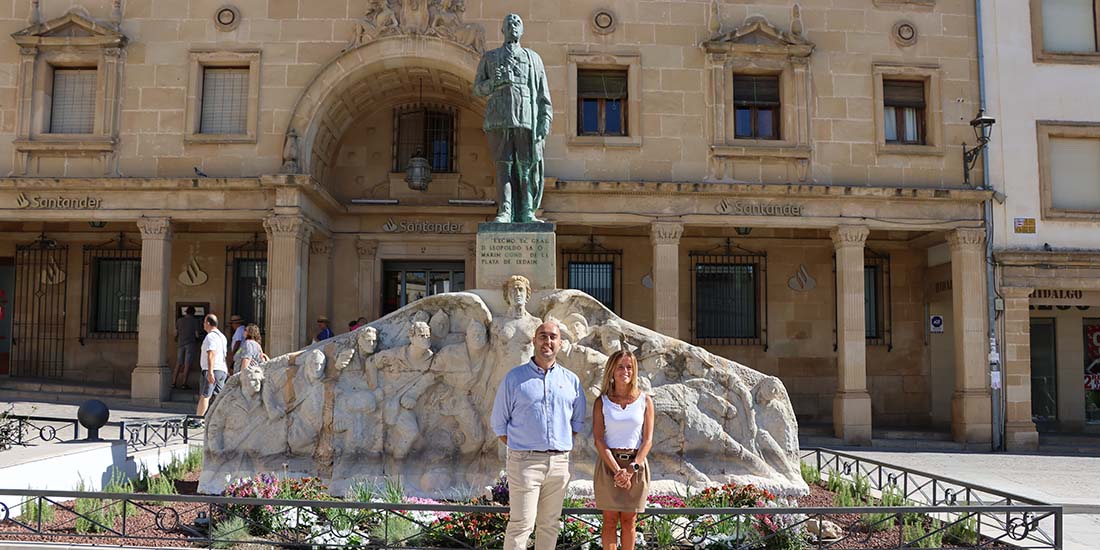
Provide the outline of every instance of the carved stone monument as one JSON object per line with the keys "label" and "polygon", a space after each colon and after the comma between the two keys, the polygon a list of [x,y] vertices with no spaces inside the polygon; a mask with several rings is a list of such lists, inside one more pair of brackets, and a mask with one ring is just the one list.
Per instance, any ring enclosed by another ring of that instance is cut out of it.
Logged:
{"label": "carved stone monument", "polygon": [[[354,482],[399,476],[409,492],[422,496],[449,497],[479,490],[494,481],[503,467],[501,449],[489,426],[489,414],[497,386],[508,370],[530,358],[532,332],[544,319],[559,322],[565,340],[558,362],[579,375],[593,401],[607,356],[623,347],[638,353],[642,388],[654,398],[656,418],[651,466],[655,487],[670,489],[730,482],[754,483],[782,495],[801,495],[807,491],[798,469],[797,423],[782,382],[693,346],[620,319],[589,295],[573,290],[532,291],[526,278],[515,276],[496,289],[436,295],[419,300],[360,329],[271,360],[231,377],[209,412],[200,492],[220,493],[228,479],[269,472],[322,477],[336,495],[344,493]],[[595,464],[590,417],[572,456],[578,485],[584,486]]]}

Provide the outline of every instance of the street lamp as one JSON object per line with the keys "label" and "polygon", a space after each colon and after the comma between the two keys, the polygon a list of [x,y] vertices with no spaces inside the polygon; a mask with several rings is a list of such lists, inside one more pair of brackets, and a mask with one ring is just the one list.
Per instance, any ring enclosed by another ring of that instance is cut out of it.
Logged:
{"label": "street lamp", "polygon": [[970,173],[977,161],[978,157],[985,149],[990,140],[989,131],[996,122],[994,118],[984,114],[984,110],[979,110],[978,114],[970,123],[974,131],[977,142],[976,146],[969,149],[964,141],[963,145],[964,167],[964,182],[968,187],[970,184]]}

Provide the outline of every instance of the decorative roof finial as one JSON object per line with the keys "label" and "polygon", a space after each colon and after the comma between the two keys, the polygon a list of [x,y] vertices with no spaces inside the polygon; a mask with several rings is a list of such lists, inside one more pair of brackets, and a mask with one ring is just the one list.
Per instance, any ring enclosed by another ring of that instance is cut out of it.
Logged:
{"label": "decorative roof finial", "polygon": [[121,27],[123,17],[122,6],[122,0],[113,0],[112,19],[118,27]]}
{"label": "decorative roof finial", "polygon": [[712,35],[718,34],[721,28],[720,13],[718,2],[718,0],[712,0],[710,9],[708,25],[708,29]]}
{"label": "decorative roof finial", "polygon": [[40,9],[39,8],[40,0],[31,0],[31,8],[29,16],[29,23],[32,25],[38,25],[41,21]]}
{"label": "decorative roof finial", "polygon": [[804,29],[801,19],[801,12],[799,4],[795,3],[792,8],[792,19],[790,29],[790,33],[794,36],[802,36]]}

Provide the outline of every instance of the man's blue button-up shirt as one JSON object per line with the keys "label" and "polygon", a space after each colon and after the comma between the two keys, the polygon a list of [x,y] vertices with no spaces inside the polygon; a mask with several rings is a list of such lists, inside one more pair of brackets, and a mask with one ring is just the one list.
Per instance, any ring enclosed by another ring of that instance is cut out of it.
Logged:
{"label": "man's blue button-up shirt", "polygon": [[582,431],[586,414],[586,397],[577,375],[558,364],[545,373],[532,361],[510,370],[498,388],[491,416],[491,426],[497,436],[507,436],[507,448],[518,451],[573,450],[573,433]]}

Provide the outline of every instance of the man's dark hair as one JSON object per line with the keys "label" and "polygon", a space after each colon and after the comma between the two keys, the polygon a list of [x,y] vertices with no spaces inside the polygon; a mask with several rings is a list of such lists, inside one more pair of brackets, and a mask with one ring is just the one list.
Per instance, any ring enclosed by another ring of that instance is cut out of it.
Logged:
{"label": "man's dark hair", "polygon": [[185,310],[186,315],[190,316],[194,316],[195,312],[195,307],[193,306],[187,306]]}
{"label": "man's dark hair", "polygon": [[218,327],[218,321],[217,317],[213,314],[209,314],[204,318],[204,322],[205,322],[216,328]]}

